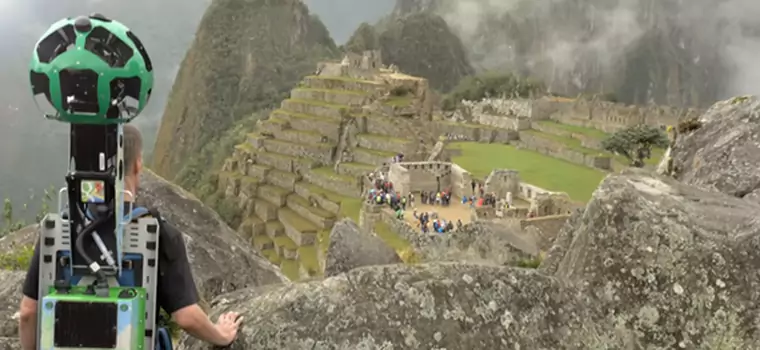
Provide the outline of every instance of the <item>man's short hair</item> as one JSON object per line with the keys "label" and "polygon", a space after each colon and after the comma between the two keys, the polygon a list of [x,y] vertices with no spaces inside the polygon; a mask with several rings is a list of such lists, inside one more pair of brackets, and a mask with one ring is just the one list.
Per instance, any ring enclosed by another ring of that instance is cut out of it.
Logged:
{"label": "man's short hair", "polygon": [[126,124],[123,128],[124,143],[123,154],[125,170],[125,174],[131,174],[142,151],[142,138],[141,134],[137,128],[130,124]]}

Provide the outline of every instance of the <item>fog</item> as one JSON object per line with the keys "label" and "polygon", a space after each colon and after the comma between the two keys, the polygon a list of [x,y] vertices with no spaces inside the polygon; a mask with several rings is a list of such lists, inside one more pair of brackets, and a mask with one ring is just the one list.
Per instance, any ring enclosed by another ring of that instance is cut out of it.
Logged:
{"label": "fog", "polygon": [[[529,68],[541,61],[552,60],[556,74],[579,78],[574,83],[579,89],[584,87],[580,77],[584,65],[591,59],[604,70],[615,69],[617,64],[635,47],[644,36],[658,31],[671,36],[671,50],[689,52],[690,64],[707,69],[719,61],[725,69],[720,96],[760,93],[760,66],[755,62],[760,55],[760,1],[752,0],[590,0],[586,1],[568,0],[458,0],[443,2],[447,5],[438,7],[439,13],[461,37],[470,50],[476,65],[483,69],[513,68],[525,65]],[[541,35],[532,39],[540,43],[540,48],[533,48],[529,55],[515,53],[520,38],[514,34],[501,36],[492,34],[493,21],[504,21],[507,13],[513,25],[525,29],[528,22],[535,21],[541,28],[534,30]],[[716,59],[707,61],[707,55],[718,54]]]}

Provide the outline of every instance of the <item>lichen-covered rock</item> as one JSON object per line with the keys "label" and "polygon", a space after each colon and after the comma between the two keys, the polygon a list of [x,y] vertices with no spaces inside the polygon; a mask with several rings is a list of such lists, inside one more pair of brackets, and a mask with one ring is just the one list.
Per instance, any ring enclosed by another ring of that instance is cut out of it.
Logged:
{"label": "lichen-covered rock", "polygon": [[760,189],[760,98],[747,96],[719,102],[712,106],[700,119],[701,127],[688,133],[678,135],[671,153],[676,178],[685,183],[707,188],[742,198]]}
{"label": "lichen-covered rock", "polygon": [[8,337],[0,337],[0,350],[20,350],[21,346],[20,342],[18,338]]}
{"label": "lichen-covered rock", "polygon": [[149,171],[145,171],[141,177],[137,200],[139,205],[158,209],[163,217],[185,234],[186,245],[196,281],[200,292],[207,301],[222,293],[230,292],[240,288],[263,285],[287,281],[283,274],[265,258],[258,253],[241,237],[224,223],[218,215],[188,192]]}
{"label": "lichen-covered rock", "polygon": [[363,231],[351,219],[344,219],[334,225],[330,234],[330,241],[325,266],[325,276],[333,276],[359,267],[377,265],[394,264],[402,262],[396,252],[386,244],[378,237]]}
{"label": "lichen-covered rock", "polygon": [[608,315],[600,321],[629,329],[632,343],[650,349],[741,349],[760,348],[760,326],[758,296],[760,283],[760,205],[721,193],[709,192],[640,170],[628,170],[619,175],[611,175],[604,180],[582,214],[574,216],[554,245],[564,245],[551,251],[544,270],[584,288],[586,295],[596,302],[595,309]]}
{"label": "lichen-covered rock", "polygon": [[[0,337],[16,337],[18,334],[18,320],[17,315],[18,309],[22,295],[22,286],[26,275],[25,271],[12,271],[0,270]],[[0,342],[0,350],[3,348]]]}
{"label": "lichen-covered rock", "polygon": [[[538,273],[534,270],[461,263],[436,263],[414,266],[390,265],[359,268],[323,281],[289,285],[262,293],[254,289],[241,290],[218,298],[214,303],[214,317],[224,311],[239,311],[246,319],[237,341],[228,349],[317,349],[321,350],[392,349],[599,349],[598,344],[587,342],[596,333],[575,289],[565,287],[555,279]],[[188,350],[208,349],[202,342],[184,337],[180,348]]]}

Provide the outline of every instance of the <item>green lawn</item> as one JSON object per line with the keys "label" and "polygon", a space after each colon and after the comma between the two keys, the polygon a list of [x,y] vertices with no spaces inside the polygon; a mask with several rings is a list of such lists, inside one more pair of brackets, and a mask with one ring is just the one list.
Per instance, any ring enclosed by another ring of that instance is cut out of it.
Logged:
{"label": "green lawn", "polygon": [[601,171],[579,165],[531,151],[518,149],[510,145],[475,143],[471,142],[450,143],[449,148],[461,150],[461,155],[453,157],[453,161],[467,170],[476,178],[483,179],[489,175],[492,170],[501,168],[518,170],[521,180],[548,190],[566,192],[573,200],[585,202],[589,200],[592,194],[606,174]]}

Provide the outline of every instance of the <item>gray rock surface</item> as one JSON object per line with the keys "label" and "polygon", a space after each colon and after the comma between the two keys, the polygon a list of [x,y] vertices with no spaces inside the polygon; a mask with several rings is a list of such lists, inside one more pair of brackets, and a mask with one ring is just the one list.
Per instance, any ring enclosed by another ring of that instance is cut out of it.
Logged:
{"label": "gray rock surface", "polygon": [[325,266],[325,276],[327,277],[336,275],[359,267],[376,265],[395,264],[402,262],[396,252],[382,241],[380,238],[362,230],[351,219],[343,219],[334,225],[330,234],[330,242],[327,254]]}
{"label": "gray rock surface", "polygon": [[20,342],[18,338],[8,337],[0,337],[0,350],[20,350],[21,346]]}
{"label": "gray rock surface", "polygon": [[[0,270],[0,337],[16,337],[18,334],[18,319],[16,315],[22,294],[22,286],[26,273],[23,271],[10,271]],[[0,350],[4,348],[1,341],[0,343]]]}
{"label": "gray rock surface", "polygon": [[604,322],[625,327],[630,332],[631,344],[649,349],[681,348],[688,349],[741,349],[760,348],[760,320],[757,316],[760,309],[757,299],[760,282],[760,205],[721,193],[709,192],[663,177],[657,177],[641,170],[628,170],[619,175],[608,176],[602,183],[583,213],[571,218],[550,252],[542,270],[583,288],[585,295],[598,303],[592,306],[600,312],[614,314],[604,318]]}
{"label": "gray rock surface", "polygon": [[282,283],[288,280],[281,272],[233,230],[227,226],[215,212],[206,206],[190,193],[149,171],[145,171],[141,177],[137,200],[138,204],[151,208],[157,208],[163,217],[185,234],[186,245],[198,288],[207,301],[220,294],[233,291],[240,288],[260,286],[275,283]]}
{"label": "gray rock surface", "polygon": [[[579,303],[580,297],[573,288],[566,288],[556,279],[539,274],[534,270],[461,263],[434,263],[415,266],[395,265],[365,267],[321,281],[285,286],[262,295],[254,289],[243,290],[220,297],[214,303],[214,316],[229,310],[242,311],[246,321],[239,338],[229,349],[339,349],[343,350],[370,349],[582,349],[585,339],[593,338],[584,326],[589,318]],[[198,341],[184,337],[180,349],[192,350],[209,348]]]}
{"label": "gray rock surface", "polygon": [[677,179],[685,183],[707,188],[742,198],[756,190],[760,190],[760,98],[753,96],[734,98],[716,103],[699,119],[703,124],[700,128],[689,133],[679,135],[672,150],[672,157]]}

